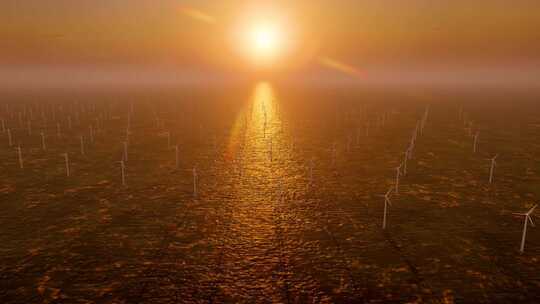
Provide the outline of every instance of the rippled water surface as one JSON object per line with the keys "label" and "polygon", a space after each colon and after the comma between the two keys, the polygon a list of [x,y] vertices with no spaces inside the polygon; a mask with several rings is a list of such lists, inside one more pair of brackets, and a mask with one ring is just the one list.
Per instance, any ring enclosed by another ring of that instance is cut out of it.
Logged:
{"label": "rippled water surface", "polygon": [[[4,126],[0,135],[0,303],[281,303],[438,302],[535,302],[540,296],[540,232],[529,226],[525,254],[518,253],[523,221],[511,213],[527,211],[540,197],[540,110],[533,97],[513,92],[503,94],[393,91],[340,88],[292,88],[263,82],[247,87],[153,91],[88,93],[82,92],[10,93],[1,98],[0,111]],[[419,135],[406,171],[389,207],[386,230],[382,229],[384,193],[395,184],[395,168],[401,163],[418,121],[428,110],[429,114],[424,131]],[[488,184],[489,159],[499,153],[494,184]],[[124,141],[128,147],[125,174],[126,187],[122,185],[120,161],[124,158]],[[478,153],[472,153],[472,134],[480,130]],[[66,176],[63,152],[69,154],[70,176]],[[20,168],[17,146],[21,147],[24,169]]]}

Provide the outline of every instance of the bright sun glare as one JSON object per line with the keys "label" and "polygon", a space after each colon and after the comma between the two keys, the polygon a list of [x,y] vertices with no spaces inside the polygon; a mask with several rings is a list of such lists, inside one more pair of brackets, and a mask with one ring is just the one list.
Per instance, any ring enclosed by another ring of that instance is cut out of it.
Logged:
{"label": "bright sun glare", "polygon": [[253,33],[253,37],[255,45],[256,51],[262,54],[272,53],[276,51],[278,41],[278,37],[276,29],[272,27],[266,26],[262,26],[255,29]]}
{"label": "bright sun glare", "polygon": [[252,28],[249,36],[251,47],[252,54],[256,60],[266,62],[275,58],[279,53],[282,46],[282,36],[277,26],[269,24],[262,24],[256,26]]}

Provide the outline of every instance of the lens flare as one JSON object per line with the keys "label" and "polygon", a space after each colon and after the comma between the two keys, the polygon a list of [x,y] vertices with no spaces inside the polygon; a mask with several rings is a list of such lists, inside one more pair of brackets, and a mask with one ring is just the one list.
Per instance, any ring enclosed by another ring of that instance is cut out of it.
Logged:
{"label": "lens flare", "polygon": [[346,64],[337,60],[328,57],[324,57],[322,56],[318,58],[318,63],[327,68],[335,70],[354,77],[361,77],[362,75],[361,71],[355,67],[351,65]]}
{"label": "lens flare", "polygon": [[194,8],[181,6],[179,9],[181,13],[190,18],[198,21],[201,22],[213,25],[216,24],[216,19],[212,16]]}

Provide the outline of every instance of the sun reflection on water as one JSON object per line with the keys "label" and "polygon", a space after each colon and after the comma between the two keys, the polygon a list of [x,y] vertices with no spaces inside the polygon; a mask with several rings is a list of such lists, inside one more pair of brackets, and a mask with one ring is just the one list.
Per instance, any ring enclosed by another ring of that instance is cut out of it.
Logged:
{"label": "sun reflection on water", "polygon": [[268,253],[275,249],[275,241],[278,236],[276,230],[279,206],[282,202],[280,198],[283,181],[286,174],[282,152],[285,148],[281,132],[277,132],[275,126],[279,124],[280,118],[276,111],[276,100],[274,90],[271,84],[267,82],[261,82],[256,85],[243,110],[239,112],[231,130],[228,147],[228,152],[234,160],[232,163],[235,176],[235,186],[231,193],[234,202],[231,206],[229,219],[230,225],[223,237],[227,245],[236,249],[225,254],[223,262],[226,268],[230,267],[231,271],[241,269],[258,269],[254,272],[235,271],[236,275],[235,280],[251,281],[258,286],[265,286],[265,294],[276,294],[273,284],[268,284],[268,274],[273,272],[276,267],[276,257]]}
{"label": "sun reflection on water", "polygon": [[265,149],[265,141],[267,145],[274,144],[274,140],[273,136],[275,136],[273,126],[276,122],[275,111],[276,109],[274,91],[272,85],[268,82],[259,82],[255,87],[248,104],[245,107],[243,111],[239,112],[232,127],[227,151],[227,155],[230,159],[236,155],[239,157],[243,156],[239,152],[240,148],[260,151]]}

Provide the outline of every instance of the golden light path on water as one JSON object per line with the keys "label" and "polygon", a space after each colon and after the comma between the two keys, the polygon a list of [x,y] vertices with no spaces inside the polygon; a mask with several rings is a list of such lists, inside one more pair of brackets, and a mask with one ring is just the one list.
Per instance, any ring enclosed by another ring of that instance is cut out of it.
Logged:
{"label": "golden light path on water", "polygon": [[227,152],[228,156],[232,158],[235,153],[238,156],[240,145],[244,148],[246,144],[252,147],[254,144],[259,149],[264,149],[262,142],[251,143],[246,143],[246,138],[257,138],[261,137],[261,140],[268,140],[268,144],[273,143],[275,134],[273,134],[276,130],[272,128],[272,123],[283,123],[278,119],[274,120],[277,104],[275,103],[274,92],[270,83],[266,82],[259,82],[255,87],[249,102],[237,116],[232,128],[229,140]]}
{"label": "golden light path on water", "polygon": [[267,82],[261,82],[256,85],[248,103],[238,115],[232,128],[228,146],[230,154],[236,155],[235,162],[237,173],[240,177],[232,193],[233,201],[230,212],[230,221],[229,228],[223,232],[224,244],[223,263],[226,285],[234,290],[243,290],[248,294],[264,296],[273,302],[283,301],[282,287],[276,284],[276,276],[281,276],[285,263],[282,258],[291,252],[290,248],[285,249],[287,242],[282,231],[290,222],[293,216],[287,194],[292,187],[299,188],[303,183],[295,179],[303,176],[294,171],[300,168],[292,159],[291,146],[284,132],[278,102],[272,85]]}

